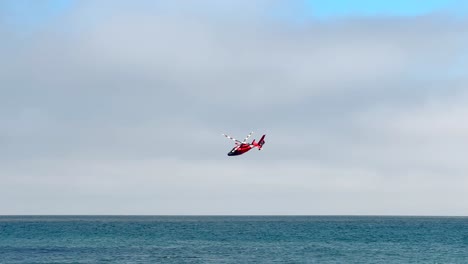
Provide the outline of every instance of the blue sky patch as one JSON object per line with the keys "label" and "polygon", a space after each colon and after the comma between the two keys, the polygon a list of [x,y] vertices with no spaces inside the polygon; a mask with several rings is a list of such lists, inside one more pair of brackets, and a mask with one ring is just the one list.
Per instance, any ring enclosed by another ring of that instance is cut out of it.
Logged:
{"label": "blue sky patch", "polygon": [[465,2],[458,0],[398,0],[386,1],[364,0],[348,0],[334,1],[312,0],[306,0],[305,2],[312,13],[313,16],[324,18],[342,16],[365,16],[386,15],[409,16],[413,16],[442,11],[459,12],[464,12],[458,8],[463,7],[465,14],[467,6]]}

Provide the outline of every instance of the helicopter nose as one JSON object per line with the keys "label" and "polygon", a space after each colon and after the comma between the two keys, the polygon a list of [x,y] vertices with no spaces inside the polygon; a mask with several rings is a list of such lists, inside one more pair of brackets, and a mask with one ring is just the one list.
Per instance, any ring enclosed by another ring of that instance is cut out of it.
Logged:
{"label": "helicopter nose", "polygon": [[230,151],[230,152],[226,154],[229,156],[235,156],[239,155],[239,153],[235,151]]}

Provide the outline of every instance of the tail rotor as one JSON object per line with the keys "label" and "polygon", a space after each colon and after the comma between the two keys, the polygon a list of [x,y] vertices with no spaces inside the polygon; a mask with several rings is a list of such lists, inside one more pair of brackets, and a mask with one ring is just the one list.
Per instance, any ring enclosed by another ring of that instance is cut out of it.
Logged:
{"label": "tail rotor", "polygon": [[266,135],[264,134],[260,139],[257,144],[258,146],[258,148],[260,151],[265,143],[265,140],[264,139]]}

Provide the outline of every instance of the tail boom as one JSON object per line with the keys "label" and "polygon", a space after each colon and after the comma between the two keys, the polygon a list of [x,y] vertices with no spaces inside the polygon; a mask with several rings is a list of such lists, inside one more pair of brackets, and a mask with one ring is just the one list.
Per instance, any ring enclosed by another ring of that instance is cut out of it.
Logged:
{"label": "tail boom", "polygon": [[265,140],[264,139],[266,135],[263,135],[258,142],[255,142],[255,140],[252,141],[253,148],[254,147],[258,148],[258,150],[261,150],[264,144],[265,144]]}

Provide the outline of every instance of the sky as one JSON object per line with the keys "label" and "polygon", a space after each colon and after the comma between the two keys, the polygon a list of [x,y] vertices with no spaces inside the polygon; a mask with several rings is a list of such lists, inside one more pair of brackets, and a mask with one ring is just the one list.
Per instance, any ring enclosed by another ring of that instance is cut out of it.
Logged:
{"label": "sky", "polygon": [[[0,199],[0,215],[31,214],[244,215],[468,215],[468,166],[466,160],[468,145],[468,5],[462,1],[314,1],[214,1],[141,1],[6,0],[0,2]],[[241,139],[253,130],[252,139],[267,134],[263,151],[253,150],[239,157],[226,156],[233,145],[222,133]]]}

